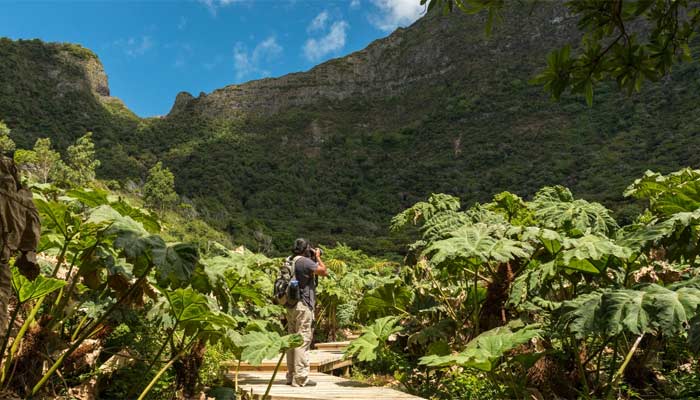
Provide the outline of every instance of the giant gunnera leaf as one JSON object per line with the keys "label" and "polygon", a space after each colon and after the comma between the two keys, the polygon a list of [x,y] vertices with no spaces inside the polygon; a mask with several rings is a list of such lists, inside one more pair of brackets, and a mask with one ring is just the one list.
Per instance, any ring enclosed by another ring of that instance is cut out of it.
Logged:
{"label": "giant gunnera leaf", "polygon": [[402,330],[402,327],[395,325],[399,321],[398,317],[393,317],[389,316],[377,320],[371,325],[363,329],[363,334],[358,338],[351,342],[345,353],[346,357],[354,356],[360,361],[372,361],[377,359],[377,349],[381,346],[388,340],[391,335]]}
{"label": "giant gunnera leaf", "polygon": [[19,272],[18,268],[14,267],[12,269],[12,285],[17,295],[19,303],[24,303],[30,300],[39,298],[61,288],[66,285],[67,282],[62,280],[45,277],[39,274],[32,282]]}
{"label": "giant gunnera leaf", "polygon": [[637,290],[627,289],[602,290],[582,295],[570,301],[565,301],[555,315],[558,324],[569,329],[578,338],[584,338],[593,335],[613,336],[624,331],[636,335],[661,332],[671,334],[685,331],[688,324],[697,314],[698,305],[700,305],[700,289],[692,287],[682,287],[675,290],[651,283]]}
{"label": "giant gunnera leaf", "polygon": [[461,353],[444,356],[434,355],[423,356],[420,360],[420,364],[432,367],[445,367],[455,365],[464,367],[477,369],[488,372],[498,365],[498,361],[507,352],[522,344],[526,343],[533,338],[539,336],[540,332],[533,324],[516,331],[512,331],[507,327],[500,327],[484,332],[468,343],[465,349]]}
{"label": "giant gunnera leaf", "polygon": [[254,331],[242,337],[241,342],[243,349],[241,356],[242,360],[256,366],[261,364],[264,359],[271,359],[276,357],[288,349],[298,347],[304,342],[300,335],[296,334],[281,336],[275,332],[262,332]]}

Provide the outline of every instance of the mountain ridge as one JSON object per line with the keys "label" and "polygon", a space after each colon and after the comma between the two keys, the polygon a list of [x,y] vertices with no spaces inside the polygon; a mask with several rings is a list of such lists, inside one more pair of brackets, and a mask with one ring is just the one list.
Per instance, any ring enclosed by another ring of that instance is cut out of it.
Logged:
{"label": "mountain ridge", "polygon": [[[117,102],[102,101],[98,92],[80,97],[81,114],[66,106],[65,101],[46,95],[33,99],[20,93],[8,119],[18,142],[38,137],[49,122],[60,149],[86,129],[94,131],[103,178],[142,181],[148,169],[159,159],[176,174],[177,191],[209,222],[252,248],[284,250],[295,236],[309,236],[323,243],[342,242],[374,252],[399,251],[405,238],[388,233],[389,218],[403,209],[437,191],[461,196],[467,206],[476,201],[488,201],[495,192],[509,190],[526,198],[544,185],[562,184],[571,188],[575,195],[612,206],[623,220],[640,206],[622,198],[624,187],[648,168],[664,172],[698,164],[700,122],[691,116],[700,98],[700,68],[695,64],[681,64],[667,80],[647,85],[640,94],[628,97],[610,85],[602,85],[590,109],[580,97],[565,96],[556,104],[538,87],[526,83],[543,67],[547,51],[581,38],[575,20],[561,3],[547,3],[535,8],[512,6],[490,36],[484,36],[484,17],[476,15],[429,15],[358,52],[322,64],[304,72],[229,86],[195,97],[185,92],[178,94],[167,117],[140,119]],[[30,85],[31,79],[15,74],[11,81],[0,74],[0,88]],[[40,110],[50,110],[50,122],[28,111],[33,101],[40,101]],[[0,91],[0,118],[6,118],[9,100],[5,90]],[[65,109],[71,118],[59,114]]]}

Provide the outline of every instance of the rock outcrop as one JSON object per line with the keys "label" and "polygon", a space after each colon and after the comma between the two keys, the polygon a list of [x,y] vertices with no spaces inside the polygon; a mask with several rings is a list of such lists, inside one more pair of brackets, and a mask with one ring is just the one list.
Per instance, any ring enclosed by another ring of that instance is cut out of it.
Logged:
{"label": "rock outcrop", "polygon": [[[293,73],[276,78],[267,78],[236,85],[230,85],[198,98],[187,97],[187,102],[203,115],[210,117],[234,117],[242,113],[274,113],[283,109],[330,101],[341,101],[353,97],[366,99],[387,97],[400,95],[407,90],[441,81],[450,76],[462,79],[468,72],[473,60],[486,57],[499,58],[495,52],[511,53],[511,46],[529,47],[542,41],[557,41],[552,34],[556,32],[559,38],[571,38],[571,32],[560,32],[564,30],[575,31],[575,24],[563,7],[549,6],[534,11],[543,14],[540,19],[549,22],[541,26],[526,28],[533,34],[526,36],[510,35],[497,37],[502,45],[483,34],[476,37],[467,37],[467,32],[483,31],[484,19],[457,13],[448,17],[440,15],[426,15],[408,28],[399,28],[387,37],[374,41],[364,49],[340,58],[332,59],[305,72]],[[506,21],[513,26],[508,31],[517,32],[522,26],[523,20],[514,19]],[[182,110],[183,97],[180,93],[170,115]],[[490,72],[480,69],[475,71],[476,77]]]}

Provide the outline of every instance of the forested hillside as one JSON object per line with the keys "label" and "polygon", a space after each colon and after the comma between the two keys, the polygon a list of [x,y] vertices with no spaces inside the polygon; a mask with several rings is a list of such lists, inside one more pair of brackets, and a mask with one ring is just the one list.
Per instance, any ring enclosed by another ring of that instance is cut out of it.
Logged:
{"label": "forested hillside", "polygon": [[102,178],[140,183],[158,159],[175,173],[178,193],[191,201],[199,215],[245,244],[273,242],[266,250],[285,249],[295,235],[307,235],[322,243],[340,241],[368,250],[399,251],[401,239],[388,235],[390,217],[431,193],[448,193],[461,197],[463,204],[489,200],[492,194],[506,189],[527,198],[542,186],[560,184],[569,187],[577,197],[601,202],[614,209],[622,220],[639,207],[623,201],[621,194],[628,183],[648,169],[667,173],[685,166],[698,167],[700,119],[693,111],[700,96],[700,70],[696,64],[681,64],[668,79],[647,86],[639,93],[628,97],[611,87],[598,90],[591,109],[582,98],[566,98],[555,104],[541,88],[527,83],[544,66],[547,51],[579,37],[575,20],[558,4],[543,3],[509,10],[491,36],[484,36],[484,17],[458,13],[448,16],[430,15],[357,53],[322,64],[307,72],[226,87],[208,95],[180,94],[170,114],[162,118],[139,119],[109,94],[106,78],[94,53],[77,46],[0,39],[0,118],[7,123],[18,146],[29,147],[37,137],[51,136],[61,150],[88,130],[94,132]]}

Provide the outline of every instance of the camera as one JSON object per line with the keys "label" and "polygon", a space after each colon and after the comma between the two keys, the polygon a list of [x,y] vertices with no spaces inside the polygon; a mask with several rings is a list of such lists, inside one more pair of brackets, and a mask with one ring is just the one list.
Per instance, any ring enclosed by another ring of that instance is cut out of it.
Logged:
{"label": "camera", "polygon": [[[310,257],[308,257],[315,261],[319,261],[316,258],[316,250],[318,249],[311,247],[309,247]],[[319,254],[322,255],[323,255],[323,250],[319,248],[318,247]]]}

